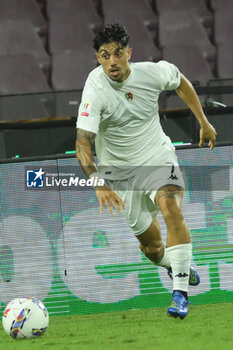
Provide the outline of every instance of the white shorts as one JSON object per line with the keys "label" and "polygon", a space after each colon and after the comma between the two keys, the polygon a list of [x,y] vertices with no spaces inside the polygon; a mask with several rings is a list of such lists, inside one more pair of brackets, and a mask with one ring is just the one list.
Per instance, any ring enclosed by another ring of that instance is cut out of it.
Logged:
{"label": "white shorts", "polygon": [[174,149],[170,147],[170,150],[166,149],[166,155],[164,158],[163,165],[157,166],[144,166],[140,168],[141,170],[135,175],[125,180],[114,180],[110,181],[110,186],[120,197],[124,202],[126,207],[123,211],[124,215],[129,226],[135,235],[140,235],[148,228],[155,217],[157,216],[159,209],[154,200],[158,189],[165,185],[176,185],[185,188],[183,176],[178,164],[177,158]]}

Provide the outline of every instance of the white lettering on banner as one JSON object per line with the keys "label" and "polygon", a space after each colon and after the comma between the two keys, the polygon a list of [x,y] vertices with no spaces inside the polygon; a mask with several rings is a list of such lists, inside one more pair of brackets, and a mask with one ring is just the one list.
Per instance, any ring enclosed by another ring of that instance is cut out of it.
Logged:
{"label": "white lettering on banner", "polygon": [[[114,278],[108,278],[98,273],[98,266],[136,263],[141,262],[141,258],[138,243],[129,229],[128,229],[123,216],[112,217],[107,213],[100,215],[97,207],[84,211],[72,217],[66,224],[64,228],[65,254],[65,260],[64,262],[63,245],[62,239],[59,242],[59,261],[62,271],[67,270],[68,288],[79,298],[91,302],[109,303],[121,301],[131,298],[140,294],[138,276],[137,272],[124,273],[122,268],[119,268],[119,274]],[[102,236],[105,241],[104,246],[93,247],[93,237],[97,232],[101,232]]]}
{"label": "white lettering on banner", "polygon": [[[220,281],[220,287],[222,290],[226,290],[233,291],[233,264],[232,255],[231,253],[229,259],[229,263],[225,262],[218,262]],[[229,245],[233,245],[233,219],[229,218],[227,221],[227,228]],[[226,251],[225,256],[229,256],[229,251]],[[233,250],[229,247],[231,251]],[[228,258],[224,259],[227,260],[227,259]]]}
{"label": "white lettering on banner", "polygon": [[221,262],[219,263],[218,264],[219,272],[220,278],[221,276],[220,283],[220,288],[223,290],[233,291],[233,263],[229,264]]}
{"label": "white lettering on banner", "polygon": [[1,247],[0,248],[5,247],[12,252],[12,256],[8,262],[4,260],[4,264],[8,264],[7,269],[12,272],[7,283],[0,274],[0,301],[7,303],[13,298],[25,296],[30,297],[35,296],[42,300],[47,297],[50,289],[52,278],[52,269],[51,248],[46,234],[41,226],[37,222],[30,218],[22,216],[9,216],[8,218],[3,220],[2,230],[0,234]]}
{"label": "white lettering on banner", "polygon": [[230,245],[233,245],[233,218],[229,218],[228,220],[227,218],[227,224],[228,240]]}

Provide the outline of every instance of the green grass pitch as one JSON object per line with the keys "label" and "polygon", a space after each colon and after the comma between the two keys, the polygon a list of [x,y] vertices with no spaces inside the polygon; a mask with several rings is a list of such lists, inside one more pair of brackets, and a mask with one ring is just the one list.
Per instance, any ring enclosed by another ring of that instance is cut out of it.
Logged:
{"label": "green grass pitch", "polygon": [[0,330],[0,348],[3,350],[35,350],[39,349],[52,350],[129,350],[133,349],[152,350],[156,349],[167,350],[233,350],[233,303],[221,303],[219,304],[197,305],[190,306],[188,316],[183,320],[171,318],[167,316],[165,308],[159,308],[97,314],[64,316],[51,317],[49,327],[45,335],[41,338],[29,340],[16,340],[12,339],[4,333],[1,325]]}

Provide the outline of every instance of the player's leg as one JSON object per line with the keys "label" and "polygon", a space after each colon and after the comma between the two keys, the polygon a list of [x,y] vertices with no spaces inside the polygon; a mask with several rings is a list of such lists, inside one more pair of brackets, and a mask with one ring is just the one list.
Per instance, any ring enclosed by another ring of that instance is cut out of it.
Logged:
{"label": "player's leg", "polygon": [[182,210],[182,201],[184,193],[184,189],[179,186],[169,184],[162,187],[156,192],[155,200],[162,214],[167,227],[167,247],[171,247],[180,244],[190,244],[190,234],[189,229],[184,219],[184,216]]}
{"label": "player's leg", "polygon": [[162,240],[160,226],[157,218],[154,218],[149,226],[144,232],[139,235],[136,235],[136,237],[140,243],[140,248],[141,250],[148,259],[153,263],[157,265],[162,266],[166,268],[170,268],[170,262],[166,253],[166,249]]}
{"label": "player's leg", "polygon": [[115,190],[125,203],[125,208],[123,212],[128,225],[140,243],[140,248],[148,259],[155,264],[166,268],[170,268],[170,262],[169,262],[161,235],[160,226],[156,216],[159,211],[158,207],[150,197],[145,195],[144,191],[133,191],[121,190],[128,187],[132,189],[132,184],[127,181],[110,181],[111,187]]}
{"label": "player's leg", "polygon": [[[167,254],[167,250],[164,246],[161,236],[160,229],[156,216],[159,210],[157,206],[154,201],[154,190],[146,196],[144,191],[132,191],[122,190],[122,182],[121,180],[120,187],[121,190],[119,190],[118,182],[111,182],[113,188],[124,201],[126,206],[123,212],[125,217],[126,221],[134,234],[140,242],[140,248],[145,254],[154,264],[168,268],[170,267],[170,259]],[[181,293],[181,295],[186,303],[186,300]],[[179,318],[184,316],[180,313]]]}
{"label": "player's leg", "polygon": [[[126,206],[125,210],[123,212],[127,223],[134,234],[140,242],[140,248],[147,258],[156,265],[164,267],[169,270],[168,271],[169,276],[172,280],[173,278],[170,262],[167,251],[162,240],[159,222],[156,217],[159,211],[158,207],[153,200],[156,190],[152,195],[147,195],[142,191],[122,191],[116,190],[120,182],[120,189],[124,188],[124,183],[117,181],[111,183],[113,188],[124,201]],[[196,277],[196,271],[191,268],[189,282],[190,285],[197,285],[199,282]]]}
{"label": "player's leg", "polygon": [[182,200],[184,191],[181,187],[173,185],[165,185],[157,191],[155,198],[156,202],[160,209],[167,227],[167,252],[170,262],[173,275],[173,301],[171,306],[168,310],[168,312],[171,316],[183,318],[185,317],[188,311],[187,303],[188,295],[187,296],[188,288],[192,249],[190,241],[190,234],[182,212]]}

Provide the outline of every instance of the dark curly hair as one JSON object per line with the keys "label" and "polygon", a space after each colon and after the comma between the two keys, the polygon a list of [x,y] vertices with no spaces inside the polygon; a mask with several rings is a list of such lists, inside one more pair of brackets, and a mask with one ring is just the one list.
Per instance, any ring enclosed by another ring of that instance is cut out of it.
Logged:
{"label": "dark curly hair", "polygon": [[122,47],[126,47],[128,44],[129,40],[129,36],[127,31],[125,27],[118,23],[114,23],[116,24],[111,24],[107,25],[101,30],[97,33],[93,41],[93,46],[97,53],[101,45],[106,44],[113,42],[119,43]]}

